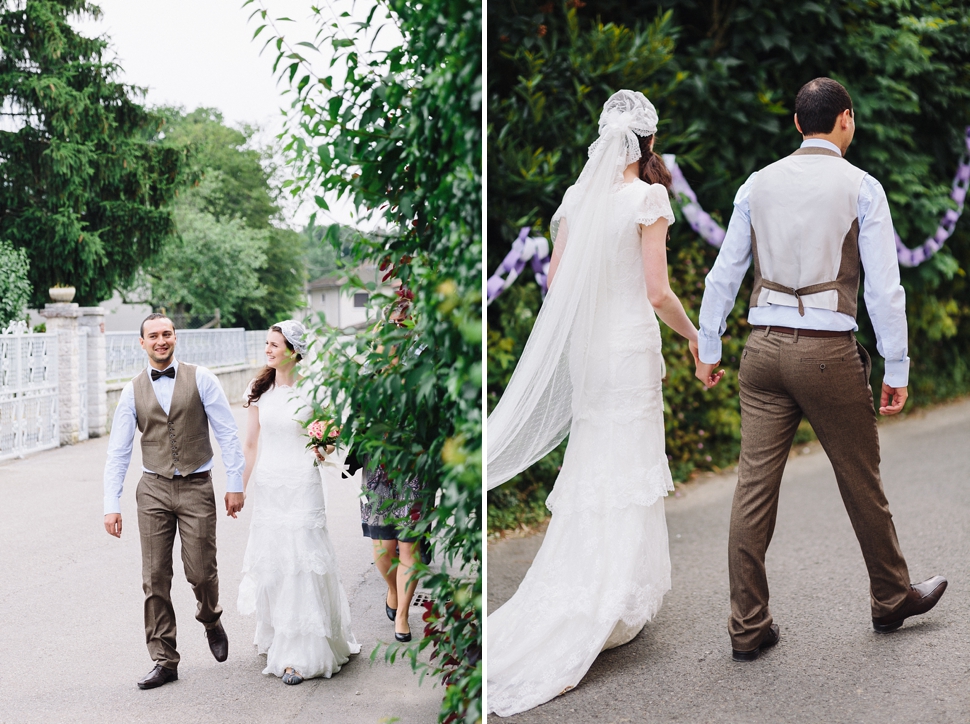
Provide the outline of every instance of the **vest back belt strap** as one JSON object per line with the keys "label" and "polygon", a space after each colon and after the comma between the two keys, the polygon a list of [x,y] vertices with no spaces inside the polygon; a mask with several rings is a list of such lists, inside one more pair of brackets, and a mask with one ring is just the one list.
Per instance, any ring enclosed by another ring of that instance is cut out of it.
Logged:
{"label": "vest back belt strap", "polygon": [[796,289],[763,279],[762,286],[769,290],[781,292],[795,296],[798,303],[798,310],[801,317],[805,315],[804,307],[801,296],[805,295],[809,295],[825,291],[835,290],[839,287],[835,281],[827,282],[811,285]]}

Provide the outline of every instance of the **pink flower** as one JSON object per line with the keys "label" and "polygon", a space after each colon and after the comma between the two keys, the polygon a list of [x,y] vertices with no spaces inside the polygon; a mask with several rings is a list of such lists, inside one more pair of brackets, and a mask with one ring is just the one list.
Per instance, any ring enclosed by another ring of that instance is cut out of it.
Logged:
{"label": "pink flower", "polygon": [[308,435],[313,439],[318,440],[323,440],[325,433],[324,423],[318,419],[310,424],[307,428]]}

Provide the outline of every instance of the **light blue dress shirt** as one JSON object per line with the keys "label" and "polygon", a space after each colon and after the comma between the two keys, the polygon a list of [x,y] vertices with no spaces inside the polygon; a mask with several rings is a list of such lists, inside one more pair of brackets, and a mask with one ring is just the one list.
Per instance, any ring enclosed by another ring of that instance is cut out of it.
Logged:
{"label": "light blue dress shirt", "polygon": [[[864,274],[864,298],[876,335],[878,352],[885,360],[884,382],[894,388],[907,387],[910,360],[908,356],[908,330],[905,312],[905,293],[901,285],[892,223],[887,197],[878,181],[868,174],[863,179],[857,205],[859,224],[858,246]],[[750,229],[749,194],[756,171],[739,189],[734,202],[735,207],[722,245],[715,263],[706,279],[699,319],[699,355],[702,362],[713,364],[721,360],[721,335],[725,333],[727,316],[732,311],[740,285],[752,261]],[[752,326],[778,326],[802,329],[837,331],[856,331],[859,327],[851,316],[831,310],[807,307],[802,317],[795,306],[770,305],[749,308],[748,321]],[[824,148],[840,153],[838,147],[823,139],[806,139],[800,146]]]}
{"label": "light blue dress shirt", "polygon": [[[199,366],[196,370],[196,384],[207,416],[221,451],[227,474],[226,491],[236,493],[243,492],[242,475],[245,463],[236,423],[224,391],[214,374],[206,368]],[[137,424],[136,408],[134,398],[133,381],[129,381],[123,389],[114,415],[107,453],[107,461],[104,474],[104,514],[120,513],[120,501],[125,477],[129,466]],[[169,412],[174,389],[175,379],[167,377],[161,377],[151,383],[158,402],[165,413]],[[199,468],[186,474],[209,471],[213,466],[213,458]],[[179,362],[173,361],[172,365],[178,374]],[[143,467],[144,472],[155,472]]]}

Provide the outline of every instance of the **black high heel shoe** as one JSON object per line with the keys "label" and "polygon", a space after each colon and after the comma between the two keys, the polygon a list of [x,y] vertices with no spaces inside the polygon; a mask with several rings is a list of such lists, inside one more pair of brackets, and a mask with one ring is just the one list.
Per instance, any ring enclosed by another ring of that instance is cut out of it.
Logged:
{"label": "black high heel shoe", "polygon": [[396,609],[392,608],[388,605],[386,595],[385,597],[385,612],[387,616],[390,621],[395,621],[396,615]]}
{"label": "black high heel shoe", "polygon": [[410,642],[412,640],[412,636],[410,630],[406,633],[400,633],[395,630],[395,640],[402,643]]}

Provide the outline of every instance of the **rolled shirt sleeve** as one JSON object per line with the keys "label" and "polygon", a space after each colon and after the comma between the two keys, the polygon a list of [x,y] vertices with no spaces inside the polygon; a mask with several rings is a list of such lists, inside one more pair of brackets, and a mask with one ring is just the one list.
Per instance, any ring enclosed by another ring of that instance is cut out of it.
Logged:
{"label": "rolled shirt sleeve", "polygon": [[206,414],[220,448],[227,475],[226,492],[243,493],[242,475],[245,463],[236,423],[227,398],[216,376],[206,368],[197,366],[196,373],[197,385]]}
{"label": "rolled shirt sleeve", "polygon": [[137,423],[134,401],[133,383],[129,382],[122,390],[113,419],[107,452],[107,460],[104,472],[104,511],[105,515],[121,512],[120,503],[124,481],[130,462]]}

